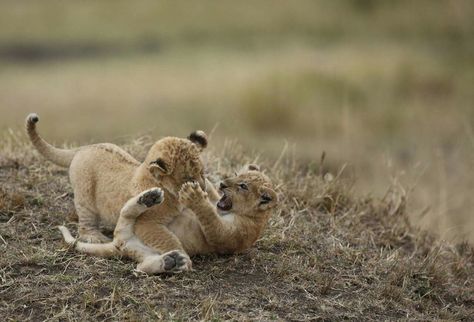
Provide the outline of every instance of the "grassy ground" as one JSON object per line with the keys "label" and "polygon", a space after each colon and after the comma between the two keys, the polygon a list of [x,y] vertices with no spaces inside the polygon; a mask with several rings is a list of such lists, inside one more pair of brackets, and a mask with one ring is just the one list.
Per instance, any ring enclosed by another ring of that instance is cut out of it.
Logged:
{"label": "grassy ground", "polygon": [[[1,149],[0,178],[3,184],[0,193],[0,245],[3,255],[0,259],[0,315],[9,320],[148,320],[157,319],[176,320],[273,319],[298,320],[317,319],[433,319],[468,320],[474,315],[474,250],[466,244],[452,245],[438,242],[432,237],[409,226],[406,208],[406,195],[400,186],[394,184],[383,199],[359,196],[352,189],[353,183],[338,176],[322,178],[319,172],[298,163],[290,157],[283,157],[279,162],[261,161],[280,188],[281,206],[255,247],[243,254],[231,256],[200,256],[193,258],[195,271],[181,275],[148,277],[133,272],[134,263],[120,259],[99,259],[81,255],[68,250],[55,226],[70,221],[67,216],[74,211],[66,171],[44,161],[34,153],[28,152],[22,142],[13,140]],[[210,171],[217,174],[230,173],[239,165],[249,161],[252,156],[243,157],[241,149],[230,145],[225,149],[210,151],[206,157]],[[145,138],[138,143],[127,144],[126,148],[140,159],[151,142]]]}
{"label": "grassy ground", "polygon": [[[474,242],[474,107],[474,2],[467,0],[445,1],[405,1],[363,0],[297,1],[255,0],[251,4],[240,1],[118,1],[110,2],[84,1],[66,4],[56,1],[0,1],[0,246],[5,254],[0,260],[0,315],[13,319],[72,319],[161,317],[170,319],[255,318],[305,319],[309,317],[374,319],[417,318],[467,319],[473,312],[473,250],[464,241]],[[210,171],[227,172],[253,158],[266,165],[273,179],[281,185],[282,207],[255,248],[240,256],[194,258],[196,272],[173,277],[144,277],[131,273],[132,263],[120,260],[108,261],[79,256],[65,249],[54,226],[67,221],[73,209],[66,172],[48,164],[30,152],[22,130],[25,116],[33,111],[41,116],[40,131],[50,142],[75,145],[106,141],[124,145],[140,158],[151,139],[166,135],[184,136],[198,128],[211,133]],[[319,172],[336,174],[345,168],[333,182],[324,182]],[[327,153],[323,167],[319,161],[323,150]]]}
{"label": "grassy ground", "polygon": [[42,116],[42,131],[48,139],[60,143],[68,142],[85,143],[105,141],[126,142],[130,134],[185,135],[194,129],[215,130],[214,143],[223,145],[226,139],[237,139],[245,148],[245,153],[257,152],[276,159],[284,146],[302,163],[315,163],[323,150],[327,152],[327,162],[333,169],[348,164],[348,172],[358,177],[357,190],[380,197],[395,176],[413,190],[409,202],[411,220],[445,239],[474,241],[473,199],[474,183],[474,116],[472,84],[474,80],[474,7],[472,1],[382,1],[360,0],[336,1],[252,1],[252,5],[227,1],[200,1],[198,5],[180,1],[144,1],[139,4],[116,0],[113,5],[90,0],[69,5],[50,0],[40,2],[3,1],[0,5],[0,139],[8,133],[8,129],[20,130],[26,113],[34,111]]}

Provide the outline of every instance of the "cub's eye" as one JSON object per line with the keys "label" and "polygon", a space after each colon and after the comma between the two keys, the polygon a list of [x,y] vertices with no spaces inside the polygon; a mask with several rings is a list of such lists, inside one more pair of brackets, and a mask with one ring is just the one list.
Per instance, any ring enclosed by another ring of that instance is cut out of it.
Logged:
{"label": "cub's eye", "polygon": [[245,183],[241,183],[240,182],[239,187],[244,190],[248,190],[248,185]]}

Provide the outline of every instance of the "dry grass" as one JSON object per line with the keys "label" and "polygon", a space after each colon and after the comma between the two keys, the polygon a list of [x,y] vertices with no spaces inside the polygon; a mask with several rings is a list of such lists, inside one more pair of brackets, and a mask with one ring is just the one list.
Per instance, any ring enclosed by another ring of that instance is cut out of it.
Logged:
{"label": "dry grass", "polygon": [[[404,319],[433,320],[470,320],[474,314],[474,250],[466,244],[456,245],[438,242],[429,235],[418,231],[408,224],[405,192],[395,183],[383,199],[357,195],[352,188],[353,182],[334,173],[323,178],[320,173],[286,155],[277,162],[260,160],[279,187],[281,207],[254,248],[241,255],[229,256],[199,256],[194,258],[194,272],[171,276],[145,276],[132,272],[133,263],[120,259],[105,260],[76,254],[65,247],[55,226],[67,221],[73,207],[66,171],[50,164],[28,151],[23,140],[11,135],[0,147],[0,180],[2,188],[0,195],[0,245],[3,255],[0,260],[0,315],[5,320],[200,320],[260,320],[281,319],[286,320],[333,319],[382,320]],[[228,143],[225,148],[211,150],[207,156],[210,171],[221,176],[252,159],[243,156],[242,149]],[[145,138],[127,145],[127,149],[140,158],[151,141]]]}
{"label": "dry grass", "polygon": [[[465,240],[474,242],[474,198],[474,118],[472,82],[474,74],[474,2],[467,0],[445,1],[387,1],[365,0],[329,1],[288,1],[258,0],[247,2],[207,0],[192,4],[188,1],[84,1],[66,4],[53,0],[37,2],[2,1],[0,5],[0,244],[5,255],[0,259],[0,317],[15,320],[174,319],[276,319],[299,320],[320,317],[326,319],[469,319],[473,313],[473,249],[466,244],[453,244]],[[240,256],[194,258],[196,271],[179,276],[145,277],[132,273],[133,264],[127,261],[93,259],[66,250],[54,226],[70,220],[73,208],[66,172],[39,159],[27,149],[22,135],[12,134],[22,128],[25,115],[33,111],[41,115],[40,131],[51,143],[112,141],[123,145],[140,158],[150,139],[133,140],[128,134],[186,135],[193,129],[215,130],[209,160],[209,169],[219,177],[253,158],[266,165],[272,178],[281,185],[282,207],[255,248]],[[438,235],[419,232],[406,218]],[[322,167],[318,161],[323,150],[328,154]],[[243,148],[225,141],[237,137]],[[335,180],[320,178],[330,170]],[[286,153],[279,159],[283,145]]]}
{"label": "dry grass", "polygon": [[333,168],[348,162],[359,178],[358,187],[378,196],[389,181],[388,173],[400,174],[405,185],[417,184],[411,195],[411,217],[414,222],[439,234],[441,238],[474,241],[474,222],[472,218],[474,182],[473,143],[474,116],[472,87],[474,71],[474,2],[467,0],[445,1],[379,1],[371,0],[319,1],[304,0],[296,1],[254,0],[251,5],[243,2],[206,0],[193,5],[186,1],[114,1],[113,5],[105,2],[91,1],[64,4],[55,0],[44,0],[40,2],[2,1],[0,7],[0,139],[6,129],[21,127],[26,114],[35,110],[42,116],[41,132],[49,139],[58,142],[115,140],[126,135],[151,131],[155,135],[183,135],[195,128],[210,130],[218,123],[218,137],[238,137],[245,145],[268,153],[274,159],[287,139],[300,161],[310,163],[317,159],[322,149],[327,151]]}

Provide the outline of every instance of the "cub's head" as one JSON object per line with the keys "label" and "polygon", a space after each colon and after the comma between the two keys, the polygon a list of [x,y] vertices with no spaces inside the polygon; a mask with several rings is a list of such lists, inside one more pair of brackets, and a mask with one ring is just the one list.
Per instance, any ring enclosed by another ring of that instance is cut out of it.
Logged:
{"label": "cub's head", "polygon": [[219,212],[223,215],[229,213],[251,217],[258,217],[265,214],[277,205],[278,200],[277,195],[273,189],[270,179],[260,171],[259,167],[255,165],[249,165],[238,174],[233,177],[227,178],[221,182],[219,189],[222,194],[221,198],[216,205]]}
{"label": "cub's head", "polygon": [[202,189],[205,189],[204,166],[201,157],[201,152],[206,148],[208,143],[206,134],[202,131],[197,131],[190,134],[187,139],[172,137],[166,137],[156,142],[151,148],[144,162],[153,176],[167,189],[172,193],[177,194],[180,187],[186,182],[191,181],[195,181],[199,183]]}

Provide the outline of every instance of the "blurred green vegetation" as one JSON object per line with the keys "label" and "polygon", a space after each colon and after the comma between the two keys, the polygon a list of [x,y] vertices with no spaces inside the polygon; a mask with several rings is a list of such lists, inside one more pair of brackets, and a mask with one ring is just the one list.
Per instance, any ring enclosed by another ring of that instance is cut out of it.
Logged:
{"label": "blurred green vegetation", "polygon": [[[228,139],[240,141],[246,154],[257,152],[273,158],[278,157],[287,141],[290,146],[286,153],[305,166],[316,163],[322,151],[326,151],[332,168],[347,163],[358,178],[362,189],[380,194],[395,176],[408,186],[416,184],[412,199],[414,220],[448,235],[466,236],[474,230],[474,221],[469,220],[474,204],[470,197],[474,191],[474,2],[468,0],[434,1],[382,0],[284,1],[280,0],[234,1],[90,1],[70,2],[45,0],[41,1],[0,1],[0,129],[5,136],[8,128],[20,130],[26,114],[34,110],[41,115],[40,131],[51,141],[82,143],[105,141],[122,142],[142,134],[163,135],[184,135],[196,128],[213,131],[212,144],[217,149]],[[415,214],[430,213],[421,219]]]}
{"label": "blurred green vegetation", "polygon": [[111,2],[84,1],[67,3],[55,0],[38,1],[3,1],[0,5],[0,40],[4,43],[21,43],[25,41],[38,44],[72,44],[83,42],[102,44],[136,44],[142,41],[158,41],[167,45],[175,44],[194,45],[211,44],[237,46],[241,44],[256,45],[273,43],[277,45],[284,41],[304,40],[314,43],[380,37],[388,40],[420,42],[424,43],[435,42],[440,46],[450,44],[462,49],[474,46],[467,40],[473,30],[472,18],[473,8],[471,1],[439,1],[423,0],[414,2],[407,0],[396,1],[384,0],[363,1],[359,0],[346,1],[340,0],[313,1],[303,0],[297,2],[278,0],[262,0],[247,2],[205,0],[197,2],[181,1],[142,1],[138,4],[123,0]]}

